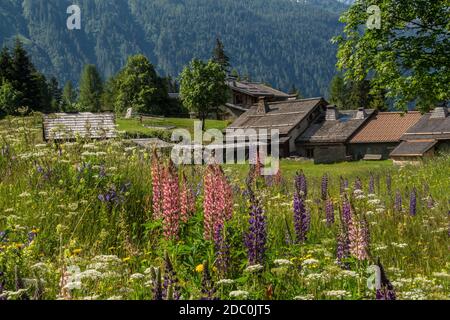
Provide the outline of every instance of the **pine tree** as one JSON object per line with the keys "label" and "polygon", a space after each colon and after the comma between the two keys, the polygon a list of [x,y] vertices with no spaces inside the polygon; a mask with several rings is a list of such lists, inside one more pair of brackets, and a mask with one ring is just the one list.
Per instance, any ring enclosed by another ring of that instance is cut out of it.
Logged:
{"label": "pine tree", "polygon": [[329,92],[330,98],[329,97],[330,103],[335,104],[338,108],[342,109],[343,108],[347,108],[348,94],[348,89],[342,77],[338,75],[336,75],[332,80],[330,86]]}
{"label": "pine tree", "polygon": [[370,104],[370,97],[369,95],[371,87],[370,85],[370,81],[366,80],[361,81],[350,81],[350,90],[349,103],[348,107],[351,109],[357,109],[362,107],[369,108]]}
{"label": "pine tree", "polygon": [[48,86],[51,99],[51,109],[54,111],[58,111],[61,109],[62,105],[62,91],[59,86],[59,84],[56,78],[52,77],[49,82]]}
{"label": "pine tree", "polygon": [[303,97],[299,89],[297,88],[296,88],[295,84],[293,84],[289,92],[290,95],[295,95],[296,97],[296,99],[302,99]]}
{"label": "pine tree", "polygon": [[101,109],[101,100],[103,89],[103,84],[100,76],[95,66],[93,65],[86,65],[82,73],[80,81],[79,111],[99,112]]}
{"label": "pine tree", "polygon": [[226,53],[225,54],[224,46],[222,42],[219,38],[216,38],[216,45],[213,51],[213,55],[212,60],[217,63],[222,67],[224,71],[228,73],[230,65],[230,60]]}
{"label": "pine tree", "polygon": [[76,92],[71,81],[69,81],[71,80],[67,81],[64,87],[62,95],[62,107],[64,111],[69,111],[67,112],[75,111],[76,109],[75,105],[77,97],[77,96]]}
{"label": "pine tree", "polygon": [[41,110],[40,99],[36,98],[40,96],[40,87],[39,76],[29,57],[20,40],[17,37],[13,51],[12,64],[12,71],[11,80],[12,84],[17,91],[21,92],[21,97],[20,106],[28,107],[33,110]]}
{"label": "pine tree", "polygon": [[9,81],[11,80],[12,72],[12,58],[10,54],[9,50],[6,46],[4,47],[3,47],[0,53],[0,82],[2,78],[3,79]]}

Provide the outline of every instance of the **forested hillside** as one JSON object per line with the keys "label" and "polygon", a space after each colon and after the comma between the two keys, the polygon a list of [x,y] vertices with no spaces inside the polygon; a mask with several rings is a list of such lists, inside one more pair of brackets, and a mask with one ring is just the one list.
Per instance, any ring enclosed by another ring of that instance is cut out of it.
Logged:
{"label": "forested hillside", "polygon": [[267,82],[275,87],[287,90],[293,85],[300,89],[304,96],[324,95],[335,72],[336,47],[329,40],[341,30],[337,19],[345,6],[337,1],[329,0],[300,1],[280,0],[217,0],[79,0],[82,17],[82,29],[70,31],[66,28],[67,7],[75,2],[68,0],[1,0],[0,5],[0,44],[11,44],[16,36],[20,35],[36,66],[48,76],[55,75],[61,84],[70,79],[77,84],[84,64],[96,64],[105,79],[118,71],[125,63],[128,56],[138,53],[145,54],[161,74],[177,77],[182,69],[193,57],[210,58],[216,36],[220,37],[231,60],[232,67],[238,70],[241,75]]}

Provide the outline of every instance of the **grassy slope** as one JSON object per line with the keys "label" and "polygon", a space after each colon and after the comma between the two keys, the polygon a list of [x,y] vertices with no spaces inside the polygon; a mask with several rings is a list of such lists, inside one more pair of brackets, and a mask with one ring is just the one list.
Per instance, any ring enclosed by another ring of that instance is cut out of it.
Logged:
{"label": "grassy slope", "polygon": [[[146,126],[153,126],[157,127],[160,126],[175,127],[181,129],[186,129],[192,133],[193,133],[194,129],[194,121],[197,121],[192,119],[172,118],[155,118],[153,119],[147,119],[143,121],[143,125],[141,125],[138,119],[117,119],[118,129],[121,131],[125,131],[129,133],[138,134],[136,133],[145,134],[149,134],[154,133],[155,129],[143,127]],[[206,129],[213,129],[224,130],[228,125],[228,121],[212,120],[206,120]]]}

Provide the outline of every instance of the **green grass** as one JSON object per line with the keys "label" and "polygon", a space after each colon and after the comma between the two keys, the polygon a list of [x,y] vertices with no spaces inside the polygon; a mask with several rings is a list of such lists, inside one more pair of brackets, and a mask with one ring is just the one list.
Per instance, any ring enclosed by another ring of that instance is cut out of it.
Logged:
{"label": "green grass", "polygon": [[[367,267],[380,258],[400,299],[445,299],[449,297],[448,224],[450,177],[450,155],[426,160],[417,166],[395,167],[390,161],[341,163],[330,165],[315,165],[310,161],[281,160],[282,178],[278,185],[261,177],[250,183],[267,219],[267,240],[263,270],[256,274],[244,271],[249,263],[243,238],[249,230],[250,205],[247,190],[248,165],[227,165],[224,170],[228,180],[213,184],[212,192],[228,182],[233,192],[233,216],[226,224],[226,236],[230,251],[229,271],[221,275],[211,267],[211,277],[215,283],[224,278],[236,281],[228,286],[217,286],[216,298],[229,299],[231,290],[246,290],[249,299],[267,299],[266,293],[269,286],[273,288],[272,299],[291,299],[298,297],[312,299],[340,299],[340,293],[346,299],[373,299],[376,293],[367,287]],[[149,267],[161,267],[164,274],[164,254],[168,253],[179,281],[182,299],[198,299],[202,297],[202,275],[195,269],[206,260],[212,266],[216,260],[216,249],[213,243],[204,239],[204,166],[180,166],[196,198],[196,207],[187,222],[180,225],[179,241],[166,241],[163,230],[172,222],[154,218],[152,202],[152,153],[127,144],[121,139],[102,141],[77,141],[58,145],[41,143],[42,129],[37,118],[10,118],[0,122],[0,232],[4,232],[0,239],[0,268],[9,299],[18,299],[24,291],[15,291],[18,277],[26,278],[26,292],[30,297],[39,293],[31,279],[42,280],[45,289],[40,299],[55,299],[61,291],[61,273],[69,267],[78,267],[83,273],[82,287],[71,291],[71,299],[120,297],[124,299],[152,299]],[[351,270],[342,270],[336,263],[336,241],[345,223],[340,214],[347,199],[353,204],[352,221],[356,227],[366,222],[370,233],[368,258],[358,261],[352,253],[345,261]],[[304,203],[311,214],[311,222],[305,242],[295,243],[293,203],[294,191],[293,175],[299,170],[304,170],[308,183],[308,190]],[[335,223],[327,225],[325,208],[328,202],[334,206]],[[414,189],[417,195],[417,215],[410,215],[410,197]],[[321,176],[328,173],[327,200],[323,200]],[[357,176],[362,180],[362,197],[353,190]],[[341,193],[339,176],[349,180],[349,188]],[[403,203],[399,210],[395,205],[396,194],[402,195]],[[281,266],[274,262],[279,259],[287,260],[289,265]],[[386,182],[388,172],[391,178],[391,191]],[[161,164],[166,166],[169,161],[166,157]],[[107,195],[114,195],[109,201],[105,201]],[[374,190],[368,194],[372,182]],[[30,243],[30,234],[36,236]]]}
{"label": "green grass", "polygon": [[[330,164],[316,164],[311,160],[298,161],[283,159],[280,162],[280,167],[284,176],[288,177],[292,177],[301,170],[308,176],[318,178],[326,174],[332,177],[338,178],[342,176],[354,178],[359,176],[363,177],[371,172],[380,174],[395,170],[392,160],[376,161],[367,161],[345,162]],[[236,175],[245,175],[248,171],[248,165],[227,165]]]}
{"label": "green grass", "polygon": [[[192,135],[194,132],[194,122],[199,120],[192,119],[176,118],[156,118],[152,119],[148,119],[144,120],[142,125],[138,119],[117,119],[118,129],[120,131],[124,131],[131,134],[138,135],[136,134],[145,135],[151,135],[155,134],[155,131],[170,132],[172,130],[167,130],[150,128],[146,128],[145,126],[166,127],[175,127],[179,129],[187,129]],[[223,131],[229,125],[229,121],[213,120],[206,120],[206,130],[211,129],[217,129]]]}

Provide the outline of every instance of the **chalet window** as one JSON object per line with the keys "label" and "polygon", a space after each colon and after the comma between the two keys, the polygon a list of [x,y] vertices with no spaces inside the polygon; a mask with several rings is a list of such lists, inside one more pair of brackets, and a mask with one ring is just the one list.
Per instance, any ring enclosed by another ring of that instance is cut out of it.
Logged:
{"label": "chalet window", "polygon": [[307,148],[306,151],[306,157],[308,158],[312,158],[310,159],[314,158],[314,149],[312,148]]}
{"label": "chalet window", "polygon": [[236,95],[235,98],[235,104],[237,105],[241,105],[243,104],[243,100],[241,95]]}

